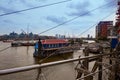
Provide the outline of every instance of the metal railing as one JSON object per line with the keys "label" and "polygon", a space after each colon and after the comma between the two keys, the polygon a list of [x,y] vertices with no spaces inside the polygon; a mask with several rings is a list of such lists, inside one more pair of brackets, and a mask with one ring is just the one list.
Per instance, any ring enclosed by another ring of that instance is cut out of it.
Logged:
{"label": "metal railing", "polygon": [[53,62],[41,64],[37,64],[28,66],[20,67],[8,69],[0,70],[0,76],[3,75],[15,73],[26,71],[32,70],[35,69],[43,68],[56,65],[67,63],[77,61],[79,61],[87,59],[93,59],[94,61],[94,59],[99,57],[112,55],[112,53],[107,53],[109,54],[100,54],[93,56],[87,56],[82,58],[78,58],[65,60]]}

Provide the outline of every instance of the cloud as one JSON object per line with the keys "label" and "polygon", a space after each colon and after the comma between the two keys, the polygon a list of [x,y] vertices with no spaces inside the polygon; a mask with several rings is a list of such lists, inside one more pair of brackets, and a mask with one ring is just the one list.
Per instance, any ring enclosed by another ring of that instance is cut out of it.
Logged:
{"label": "cloud", "polygon": [[79,10],[79,9],[83,9],[84,7],[84,9],[88,7],[89,7],[90,3],[89,5],[89,1],[83,1],[85,2],[80,2],[76,4],[70,4],[69,7],[72,8]]}
{"label": "cloud", "polygon": [[5,12],[3,13],[13,12],[14,10],[7,8],[0,6],[0,11]]}
{"label": "cloud", "polygon": [[[29,1],[25,0],[19,0],[20,2],[26,6],[30,7],[34,7],[35,5],[35,3],[44,2],[48,1],[46,0],[33,0]],[[33,5],[33,3],[34,3],[34,4]]]}
{"label": "cloud", "polygon": [[3,20],[3,22],[12,24],[14,23],[10,20]]}
{"label": "cloud", "polygon": [[[17,22],[13,20],[7,19],[7,18],[3,20],[1,20],[1,24],[2,23],[8,26],[15,25],[13,26],[17,25],[21,25],[21,22]],[[22,24],[23,24],[23,23],[22,22]]]}
{"label": "cloud", "polygon": [[26,6],[31,7],[33,7],[33,4],[29,3],[25,0],[20,0],[20,2]]}
{"label": "cloud", "polygon": [[104,0],[105,4],[109,3],[111,3],[104,7],[107,9],[112,9],[117,7],[117,0]]}
{"label": "cloud", "polygon": [[[7,1],[2,3],[2,5],[0,5],[0,11],[1,13],[0,14],[8,13],[17,11],[17,7],[14,5],[16,1],[13,3],[12,4],[13,0],[9,0]],[[16,14],[20,14],[22,13],[18,13]],[[16,9],[15,10],[15,8],[16,8]]]}
{"label": "cloud", "polygon": [[41,2],[46,2],[48,0],[35,0]]}
{"label": "cloud", "polygon": [[104,12],[108,13],[117,9],[117,0],[103,0],[103,5],[106,4],[106,5],[100,8],[99,7],[99,12]]}
{"label": "cloud", "polygon": [[72,16],[90,16],[92,14],[87,10],[78,10],[80,11],[73,12],[67,15]]}
{"label": "cloud", "polygon": [[6,3],[10,4],[17,1],[18,0],[8,0],[8,2]]}
{"label": "cloud", "polygon": [[33,4],[30,3],[30,1],[24,0],[8,0],[7,4],[8,2],[9,5],[13,4],[11,5],[16,5],[14,3],[24,4],[22,5],[29,7],[33,7]]}
{"label": "cloud", "polygon": [[31,1],[27,0],[9,0],[8,4],[20,3],[24,5],[25,6],[30,7],[34,7],[35,5],[40,3],[41,2],[46,2],[48,0],[29,0]]}
{"label": "cloud", "polygon": [[[74,10],[75,11],[73,11],[70,13],[67,14],[70,16],[88,16],[92,14],[90,13],[88,8],[90,5],[89,1],[85,1],[83,2],[79,2],[75,4],[73,4],[73,3],[68,6],[70,8]],[[82,15],[85,14],[87,15]]]}
{"label": "cloud", "polygon": [[50,21],[54,23],[57,23],[58,24],[63,22],[67,20],[66,19],[65,17],[57,17],[53,16],[49,16],[46,18],[49,22]]}
{"label": "cloud", "polygon": [[119,0],[103,0],[106,2],[110,2],[115,3]]}

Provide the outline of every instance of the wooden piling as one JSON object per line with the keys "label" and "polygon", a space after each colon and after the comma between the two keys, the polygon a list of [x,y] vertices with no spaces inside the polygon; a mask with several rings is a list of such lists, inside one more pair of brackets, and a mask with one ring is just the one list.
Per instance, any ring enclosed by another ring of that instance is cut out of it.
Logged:
{"label": "wooden piling", "polygon": [[[98,80],[102,80],[102,70],[101,72],[102,68],[102,65],[99,65],[98,69],[100,72],[98,74]],[[102,63],[102,56],[100,56],[99,61],[100,62]]]}
{"label": "wooden piling", "polygon": [[[88,71],[89,71],[89,59],[88,58],[83,61],[84,69]],[[87,47],[85,50],[85,57],[88,56],[89,56],[89,51]],[[85,77],[84,80],[93,80],[93,76],[87,76],[89,77]],[[90,73],[86,72],[85,71],[84,76],[86,76]]]}
{"label": "wooden piling", "polygon": [[41,55],[42,46],[41,39],[39,39],[38,44],[38,56],[41,57],[40,55]]}

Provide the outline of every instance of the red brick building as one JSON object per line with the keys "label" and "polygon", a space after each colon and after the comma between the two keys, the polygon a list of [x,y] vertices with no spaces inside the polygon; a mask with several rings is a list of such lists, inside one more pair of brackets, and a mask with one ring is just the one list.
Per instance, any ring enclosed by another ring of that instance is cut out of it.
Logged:
{"label": "red brick building", "polygon": [[98,25],[96,27],[96,38],[99,39],[107,39],[108,36],[110,36],[111,30],[111,29],[113,26],[113,21],[100,21]]}
{"label": "red brick building", "polygon": [[118,0],[118,9],[116,14],[117,18],[116,19],[115,30],[116,34],[114,35],[116,36],[120,35],[120,0]]}

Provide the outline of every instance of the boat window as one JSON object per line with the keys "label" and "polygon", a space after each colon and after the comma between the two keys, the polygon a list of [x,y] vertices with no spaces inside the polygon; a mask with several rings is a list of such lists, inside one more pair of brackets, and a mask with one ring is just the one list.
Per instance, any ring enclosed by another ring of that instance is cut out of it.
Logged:
{"label": "boat window", "polygon": [[57,47],[57,44],[55,44],[55,47]]}
{"label": "boat window", "polygon": [[57,44],[57,47],[59,47],[59,44]]}
{"label": "boat window", "polygon": [[61,46],[62,44],[62,48],[64,46],[62,42]]}
{"label": "boat window", "polygon": [[56,46],[57,48],[57,43]]}
{"label": "boat window", "polygon": [[46,44],[46,48],[50,47],[48,46],[50,45]]}
{"label": "boat window", "polygon": [[55,44],[52,46],[55,47]]}
{"label": "boat window", "polygon": [[41,45],[43,46],[44,49],[46,46],[46,44]]}
{"label": "boat window", "polygon": [[54,46],[54,44],[50,44],[52,45],[53,48]]}
{"label": "boat window", "polygon": [[52,44],[50,44],[50,47],[52,47]]}
{"label": "boat window", "polygon": [[50,44],[48,44],[48,48],[50,48]]}
{"label": "boat window", "polygon": [[56,44],[56,47],[58,47],[58,44]]}
{"label": "boat window", "polygon": [[63,42],[63,47],[65,45]]}
{"label": "boat window", "polygon": [[56,47],[56,43],[55,46],[53,47]]}
{"label": "boat window", "polygon": [[59,44],[61,48],[63,45],[62,43]]}

